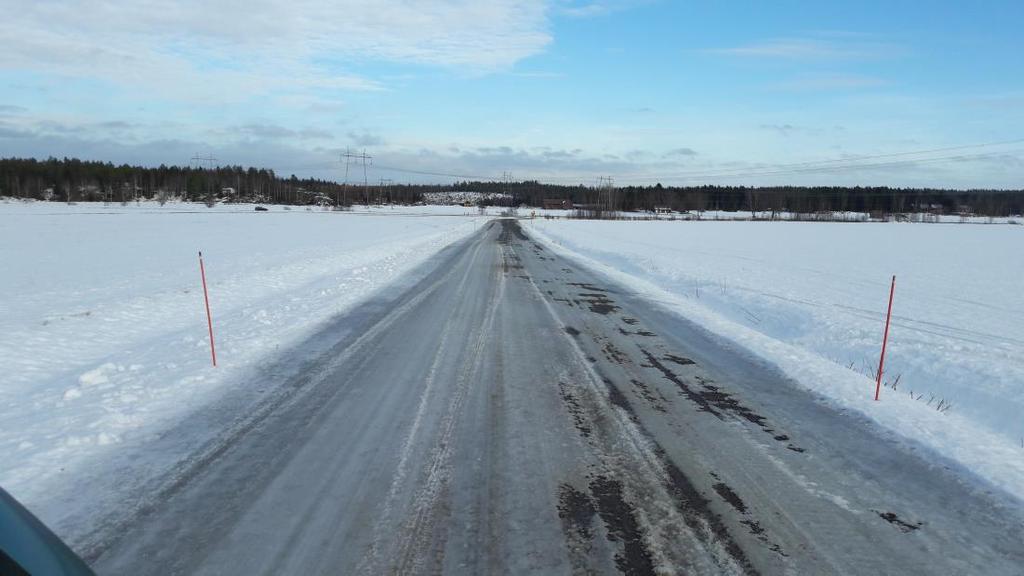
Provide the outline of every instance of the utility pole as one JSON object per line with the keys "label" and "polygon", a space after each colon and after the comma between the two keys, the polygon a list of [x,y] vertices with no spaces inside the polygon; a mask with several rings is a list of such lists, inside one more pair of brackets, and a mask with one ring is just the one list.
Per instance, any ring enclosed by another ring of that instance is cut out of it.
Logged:
{"label": "utility pole", "polygon": [[[212,173],[217,159],[208,153],[207,156],[201,156],[197,153],[191,160],[196,163],[200,170],[207,169]],[[209,181],[209,194],[206,203],[208,207],[212,207],[215,203],[214,199],[213,182]]]}
{"label": "utility pole", "polygon": [[364,202],[369,203],[367,172],[367,164],[372,162],[372,156],[366,154],[365,149],[360,153],[354,153],[347,149],[341,156],[345,161],[346,170],[345,173],[345,186],[347,191],[347,184],[350,161],[362,164],[364,176]]}

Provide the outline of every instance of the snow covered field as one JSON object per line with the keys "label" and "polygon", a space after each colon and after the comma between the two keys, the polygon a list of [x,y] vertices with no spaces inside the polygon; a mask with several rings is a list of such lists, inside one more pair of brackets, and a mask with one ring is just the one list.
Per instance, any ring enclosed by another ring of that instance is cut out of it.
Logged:
{"label": "snow covered field", "polygon": [[[127,205],[0,202],[0,483],[68,537],[88,527],[98,510],[115,507],[120,493],[162,473],[218,431],[198,428],[170,454],[148,454],[146,449],[170,427],[229,396],[251,401],[264,391],[247,387],[278,353],[298,344],[326,322],[394,283],[445,246],[469,234],[485,221],[474,207],[362,207],[342,213],[276,206],[257,214],[251,205],[143,204]],[[1024,226],[743,222],[606,222],[538,219],[524,223],[534,232],[658,302],[779,365],[802,384],[846,407],[857,409],[896,432],[929,445],[1018,496],[1024,497],[1024,267],[1019,255]],[[882,326],[890,273],[899,275],[886,379],[900,378],[897,390],[885,389],[880,404],[870,400]],[[204,250],[217,339],[219,368],[211,368],[196,250]],[[937,403],[953,406],[940,414]]]}
{"label": "snow covered field", "polygon": [[423,194],[423,199],[426,204],[437,205],[461,205],[466,202],[475,203],[482,201],[500,202],[513,199],[510,195],[502,193],[490,193],[450,191],[448,192],[427,192]]}
{"label": "snow covered field", "polygon": [[[747,221],[752,220],[752,213],[748,211],[733,211],[706,210],[698,212],[694,211],[657,213],[646,211],[619,212],[621,220],[658,220]],[[951,214],[936,215],[919,213],[905,213],[894,219],[899,222],[918,223],[1002,224],[1024,225],[1024,216],[994,217]],[[757,211],[756,220],[790,221],[849,222],[867,222],[872,221],[868,213],[860,212],[834,212],[818,214],[804,214],[785,212]],[[520,216],[529,216],[532,211],[536,217],[555,218],[574,218],[577,211],[534,208],[524,208],[519,211]]]}
{"label": "snow covered field", "polygon": [[[854,224],[767,222],[628,222],[537,219],[526,225],[560,249],[728,339],[775,363],[802,384],[842,406],[858,410],[896,432],[934,448],[1024,499],[1024,258],[1024,227],[877,223]],[[896,390],[884,388],[881,403],[872,399],[891,274],[898,277],[885,375],[889,383],[900,377]],[[939,403],[952,406],[940,414]]]}
{"label": "snow covered field", "polygon": [[[261,367],[260,360],[296,344],[333,316],[349,309],[483,223],[474,210],[435,207],[358,209],[348,213],[273,206],[266,213],[255,213],[252,205],[142,204],[119,205],[0,202],[0,427],[0,484],[65,534],[74,533],[75,506],[101,505],[126,478],[109,475],[109,471],[130,466],[139,471],[147,442],[187,415],[240,387]],[[196,250],[204,251],[219,365],[212,369]],[[214,431],[196,430],[195,444]],[[163,463],[157,462],[146,473],[158,474]],[[84,492],[67,494],[69,486]]]}

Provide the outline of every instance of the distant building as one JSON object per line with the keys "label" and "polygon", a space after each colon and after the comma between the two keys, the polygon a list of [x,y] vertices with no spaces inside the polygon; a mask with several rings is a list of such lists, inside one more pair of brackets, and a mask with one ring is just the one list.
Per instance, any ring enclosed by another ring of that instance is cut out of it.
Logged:
{"label": "distant building", "polygon": [[653,210],[656,214],[669,214],[673,212],[671,208],[663,206],[655,206]]}
{"label": "distant building", "polygon": [[918,212],[924,214],[942,215],[945,211],[943,204],[931,203],[917,203],[914,208]]}
{"label": "distant building", "polygon": [[554,210],[565,209],[572,209],[573,205],[572,201],[568,199],[543,199],[543,205],[544,209],[550,209]]}

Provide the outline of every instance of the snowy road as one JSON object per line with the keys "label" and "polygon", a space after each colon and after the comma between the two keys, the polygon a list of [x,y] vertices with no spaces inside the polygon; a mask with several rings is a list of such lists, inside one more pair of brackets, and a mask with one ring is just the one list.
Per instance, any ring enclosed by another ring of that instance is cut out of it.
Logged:
{"label": "snowy road", "polygon": [[1024,562],[1024,515],[1020,503],[990,489],[939,457],[880,431],[859,417],[836,411],[740,351],[725,349],[699,328],[667,315],[528,239],[513,220],[499,220],[440,254],[437,269],[407,293],[370,303],[322,332],[331,345],[214,444],[184,466],[152,500],[124,521],[105,523],[77,547],[100,574],[388,574],[582,573],[1019,574]]}

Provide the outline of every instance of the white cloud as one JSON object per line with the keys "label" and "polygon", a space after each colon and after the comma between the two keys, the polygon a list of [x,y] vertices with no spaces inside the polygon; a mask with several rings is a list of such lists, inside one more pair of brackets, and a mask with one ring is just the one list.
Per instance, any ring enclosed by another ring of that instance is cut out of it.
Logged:
{"label": "white cloud", "polygon": [[689,147],[679,147],[666,151],[662,156],[663,158],[680,157],[690,157],[697,156],[698,152],[693,149]]}
{"label": "white cloud", "polygon": [[988,108],[1001,111],[1009,111],[1024,110],[1024,94],[1018,93],[1009,93],[1007,94],[995,94],[972,96],[964,99],[965,104],[976,107]]}
{"label": "white cloud", "polygon": [[224,132],[235,136],[242,135],[261,140],[265,139],[280,140],[288,139],[303,140],[330,140],[335,137],[330,131],[309,127],[296,130],[273,124],[253,122],[244,125],[231,127]]}
{"label": "white cloud", "polygon": [[798,130],[797,126],[787,123],[782,124],[762,124],[758,127],[763,130],[768,130],[777,132],[787,137],[790,133]]}
{"label": "white cloud", "polygon": [[707,53],[739,57],[790,60],[868,60],[901,56],[905,51],[902,47],[890,43],[865,40],[863,35],[838,35],[830,33],[804,38],[782,38],[745,44],[732,47],[707,49]]}
{"label": "white cloud", "polygon": [[882,78],[858,74],[841,73],[806,75],[773,84],[769,88],[777,90],[792,91],[819,91],[863,89],[884,86],[890,83]]}
{"label": "white cloud", "polygon": [[380,135],[371,133],[366,131],[362,132],[349,131],[347,135],[352,144],[356,146],[367,147],[380,146],[386,143],[384,139]]}
{"label": "white cloud", "polygon": [[[941,162],[901,163],[865,162],[862,168],[808,172],[788,172],[774,161],[730,161],[716,155],[694,154],[686,147],[658,154],[655,150],[631,149],[616,153],[570,148],[524,148],[509,146],[463,146],[452,144],[415,146],[391,145],[375,152],[369,175],[371,181],[384,176],[400,182],[446,182],[468,178],[500,179],[503,172],[511,171],[514,177],[569,184],[595,184],[597,176],[615,175],[618,184],[699,184],[710,183],[760,185],[788,184],[799,185],[872,185],[1009,188],[1017,186],[1024,161],[1020,151],[986,154],[968,154]],[[97,137],[96,131],[63,132],[14,126],[0,121],[0,156],[45,157],[77,156],[86,159],[149,165],[184,163],[198,151],[208,150],[206,142],[186,138],[145,140],[126,142],[123,138]],[[302,142],[286,138],[268,137],[253,145],[253,139],[245,137],[222,144],[213,151],[222,163],[271,168],[283,175],[295,174],[337,180],[343,176],[343,165],[337,159],[343,145],[306,147]]]}
{"label": "white cloud", "polygon": [[0,116],[5,116],[12,115],[21,114],[28,111],[27,108],[21,106],[0,104]]}
{"label": "white cloud", "polygon": [[586,0],[582,1],[568,0],[562,0],[562,4],[559,8],[559,12],[566,16],[574,18],[587,18],[603,16],[608,14],[633,8],[639,5],[650,4],[657,0]]}
{"label": "white cloud", "polygon": [[510,69],[517,61],[542,51],[551,42],[545,0],[442,0],[427,2],[384,0],[374,2],[311,0],[256,0],[223,2],[135,0],[84,2],[68,0],[0,0],[0,68],[103,80],[158,91],[161,95],[202,100],[228,101],[285,88],[335,91],[381,89],[379,82],[349,72],[362,62],[383,61],[429,65],[476,73]]}

